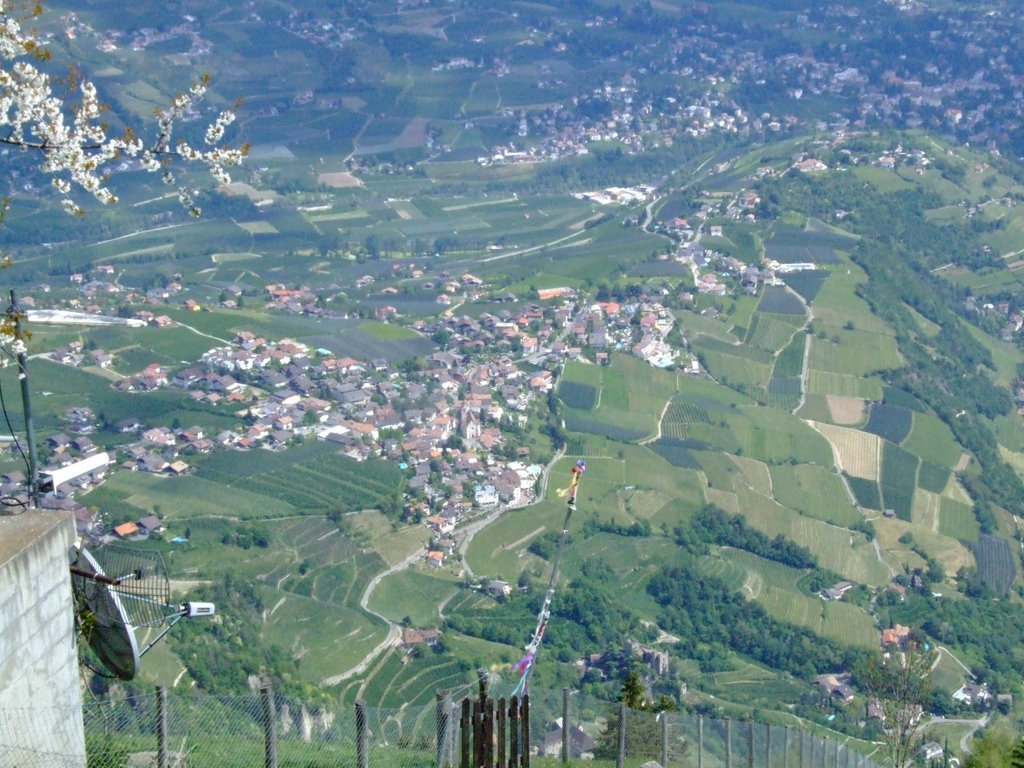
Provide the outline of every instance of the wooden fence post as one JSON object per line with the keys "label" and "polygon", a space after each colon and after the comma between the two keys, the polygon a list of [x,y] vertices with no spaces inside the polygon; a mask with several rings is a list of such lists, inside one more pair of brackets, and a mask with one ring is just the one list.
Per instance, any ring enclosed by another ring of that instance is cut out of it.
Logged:
{"label": "wooden fence post", "polygon": [[507,755],[506,748],[506,730],[508,718],[508,711],[506,701],[503,697],[498,700],[497,713],[497,745],[496,764],[499,768],[503,768],[507,765],[506,760]]}
{"label": "wooden fence post", "polygon": [[483,762],[479,768],[489,768],[495,764],[495,699],[491,698],[486,698],[483,702]]}
{"label": "wooden fence post", "polygon": [[278,763],[277,748],[277,737],[276,714],[271,683],[265,679],[260,690],[265,733],[265,768],[277,768]]}
{"label": "wooden fence post", "polygon": [[469,698],[465,698],[462,702],[462,706],[460,722],[460,768],[471,768],[470,761],[471,739],[473,724],[471,713],[471,702]]}
{"label": "wooden fence post", "polygon": [[521,759],[521,720],[522,714],[520,701],[518,697],[513,695],[510,702],[510,723],[509,746],[509,768],[519,768],[519,764]]}
{"label": "wooden fence post", "polygon": [[483,747],[482,728],[482,701],[478,698],[472,702],[472,715],[473,759],[472,768],[482,768],[482,751]]}
{"label": "wooden fence post", "polygon": [[521,726],[522,742],[521,751],[521,768],[530,768],[530,761],[531,757],[530,750],[530,727],[529,704],[529,694],[524,694],[521,700],[522,723]]}

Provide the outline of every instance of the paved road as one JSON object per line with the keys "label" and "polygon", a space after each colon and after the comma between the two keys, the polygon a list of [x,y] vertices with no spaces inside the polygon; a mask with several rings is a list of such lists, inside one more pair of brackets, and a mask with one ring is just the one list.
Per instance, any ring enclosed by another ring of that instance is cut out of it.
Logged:
{"label": "paved road", "polygon": [[332,686],[366,670],[371,663],[383,652],[399,643],[401,632],[399,625],[383,615],[369,608],[368,603],[373,592],[382,579],[396,572],[409,567],[412,563],[422,559],[425,555],[426,549],[419,549],[407,558],[376,575],[368,584],[360,600],[360,607],[368,613],[380,619],[388,625],[388,635],[356,665],[347,671],[322,679],[321,686]]}
{"label": "paved road", "polygon": [[986,727],[989,721],[989,712],[983,716],[975,719],[934,717],[930,720],[929,725],[946,723],[953,724],[967,724],[972,726],[971,730],[964,734],[959,743],[959,748],[962,754],[971,754],[970,743],[977,731]]}

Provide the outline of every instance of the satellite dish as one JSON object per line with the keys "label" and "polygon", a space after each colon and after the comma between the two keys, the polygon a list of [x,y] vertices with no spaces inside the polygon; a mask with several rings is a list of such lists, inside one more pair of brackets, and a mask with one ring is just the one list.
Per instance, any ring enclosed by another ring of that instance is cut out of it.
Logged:
{"label": "satellite dish", "polygon": [[76,566],[72,566],[72,588],[76,609],[76,620],[79,630],[103,666],[114,676],[124,680],[132,680],[139,669],[141,655],[134,631],[118,593],[111,588],[115,580],[107,578],[102,568],[90,552],[82,547],[79,551]]}
{"label": "satellite dish", "polygon": [[[96,550],[95,554],[83,547],[78,549],[76,560],[70,566],[77,627],[102,665],[112,676],[125,680],[133,680],[139,669],[141,657],[149,650],[182,618],[213,616],[216,608],[212,603],[194,602],[175,604],[171,603],[170,583],[162,556],[157,552],[112,545],[107,545]],[[162,627],[155,638],[140,650],[136,632],[139,627]]]}

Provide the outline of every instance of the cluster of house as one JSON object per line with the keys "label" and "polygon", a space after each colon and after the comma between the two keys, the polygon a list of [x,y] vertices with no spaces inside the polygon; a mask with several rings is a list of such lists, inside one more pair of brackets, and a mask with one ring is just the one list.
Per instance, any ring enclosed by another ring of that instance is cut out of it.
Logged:
{"label": "cluster of house", "polygon": [[578,343],[599,351],[598,362],[606,362],[608,350],[626,350],[656,367],[666,367],[676,362],[680,352],[665,340],[675,323],[672,313],[659,302],[648,297],[634,302],[622,303],[613,300],[599,301],[578,314],[570,328],[570,337]]}
{"label": "cluster of house", "polygon": [[[468,508],[526,504],[532,499],[539,468],[526,465],[527,451],[503,457],[503,423],[524,424],[525,412],[535,393],[549,390],[554,380],[548,370],[527,375],[500,351],[531,327],[548,338],[562,309],[546,318],[537,306],[521,308],[510,317],[446,318],[436,324],[449,330],[456,348],[427,356],[425,370],[407,377],[385,360],[362,361],[333,355],[287,338],[273,343],[250,332],[240,332],[229,346],[211,349],[195,364],[174,372],[154,364],[118,383],[123,390],[136,392],[174,386],[188,391],[193,398],[212,405],[230,406],[239,426],[209,436],[197,427],[178,429],[145,425],[131,418],[116,426],[120,432],[138,437],[119,449],[120,468],[166,474],[183,474],[189,471],[188,456],[221,448],[248,449],[258,448],[282,449],[297,438],[313,434],[333,444],[350,457],[360,460],[378,456],[399,460],[412,469],[409,489],[426,511],[434,509],[448,521],[458,521]],[[95,416],[87,409],[72,409],[66,419],[73,437],[51,436],[46,443],[52,461],[73,460],[97,450],[87,435],[95,429]],[[88,358],[79,345],[60,351],[53,358],[70,365],[85,364]],[[499,353],[492,359],[472,362],[461,348],[479,345]]]}
{"label": "cluster of house", "polygon": [[[814,683],[818,688],[822,701],[845,705],[855,701],[857,692],[851,683],[852,677],[850,673],[833,673],[816,676]],[[880,645],[885,655],[902,652],[916,646],[915,633],[908,627],[897,623],[891,627],[883,629],[880,634]],[[952,694],[953,700],[966,708],[984,708],[990,705],[994,698],[987,684],[969,681]],[[866,704],[866,717],[885,723],[886,714],[881,702],[876,699],[869,699]],[[918,705],[914,718],[915,723],[925,714],[923,709]],[[1008,695],[1000,695],[999,699],[1012,704],[1012,696]]]}

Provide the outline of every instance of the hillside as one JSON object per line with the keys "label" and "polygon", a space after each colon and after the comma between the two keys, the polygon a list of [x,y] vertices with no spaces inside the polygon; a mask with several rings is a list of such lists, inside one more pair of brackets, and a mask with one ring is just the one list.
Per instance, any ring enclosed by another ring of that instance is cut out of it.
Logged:
{"label": "hillside", "polygon": [[[102,484],[68,493],[97,537],[119,523],[156,515],[166,529],[138,544],[163,551],[178,589],[222,604],[222,623],[176,632],[147,659],[144,680],[236,692],[267,671],[288,694],[400,706],[472,682],[473,670],[487,666],[507,689],[543,596],[565,507],[554,494],[578,456],[588,463],[536,680],[614,698],[637,645],[667,654],[667,671],[647,670],[649,687],[694,710],[793,722],[795,716],[869,741],[879,733],[859,689],[853,703],[822,703],[815,677],[852,671],[897,624],[941,649],[931,713],[964,711],[951,695],[970,680],[1019,699],[1024,628],[1018,512],[1024,502],[1024,426],[1020,406],[1024,170],[1011,154],[1020,139],[1004,62],[978,74],[922,31],[937,27],[964,44],[1012,35],[1013,8],[948,16],[887,3],[863,3],[864,14],[743,4],[697,9],[683,3],[341,4],[327,11],[266,4],[129,10],[102,2],[39,20],[57,52],[78,61],[112,92],[112,120],[144,115],[196,71],[212,71],[218,101],[244,97],[240,135],[254,150],[231,188],[198,190],[205,216],[190,221],[149,177],[128,166],[116,177],[123,205],[69,220],[16,159],[1,239],[15,262],[4,273],[25,303],[143,319],[145,327],[32,327],[34,417],[45,462],[58,462],[100,446],[118,457]],[[397,643],[404,629],[442,630],[439,644]],[[902,60],[886,41],[889,30],[920,45]],[[15,453],[3,463],[12,495],[25,462]],[[774,41],[752,33],[754,20],[774,24]],[[10,367],[0,377],[9,394],[18,386]],[[25,427],[8,397],[12,432]],[[967,105],[983,89],[988,108]]]}

